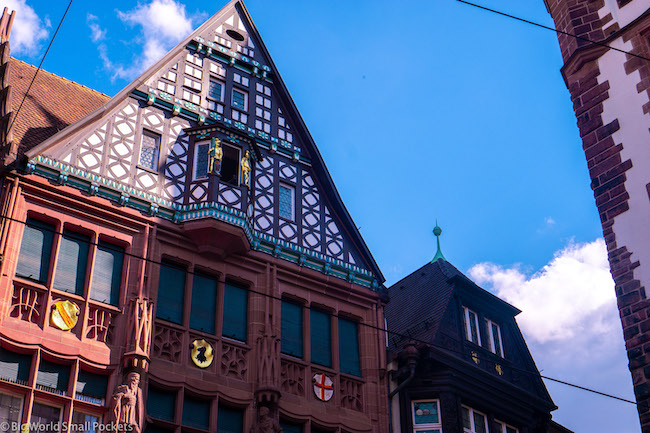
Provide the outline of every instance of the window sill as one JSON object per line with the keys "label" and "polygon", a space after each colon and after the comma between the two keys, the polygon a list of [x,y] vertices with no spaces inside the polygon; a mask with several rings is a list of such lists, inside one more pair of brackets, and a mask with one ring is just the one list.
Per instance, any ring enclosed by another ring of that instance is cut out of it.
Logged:
{"label": "window sill", "polygon": [[89,299],[88,301],[89,305],[95,306],[103,309],[111,311],[117,314],[121,314],[122,312],[122,308],[112,304],[104,303],[100,301]]}
{"label": "window sill", "polygon": [[157,170],[151,169],[147,167],[142,166],[138,164],[137,163],[136,168],[147,172],[154,175],[158,176],[159,174],[159,172]]}
{"label": "window sill", "polygon": [[352,374],[342,372],[338,372],[342,379],[343,378],[353,380],[359,382],[360,382],[364,385],[365,381],[362,376],[356,376]]}
{"label": "window sill", "polygon": [[252,349],[251,348],[246,342],[232,338],[233,337],[222,336],[221,338],[223,342],[248,350]]}

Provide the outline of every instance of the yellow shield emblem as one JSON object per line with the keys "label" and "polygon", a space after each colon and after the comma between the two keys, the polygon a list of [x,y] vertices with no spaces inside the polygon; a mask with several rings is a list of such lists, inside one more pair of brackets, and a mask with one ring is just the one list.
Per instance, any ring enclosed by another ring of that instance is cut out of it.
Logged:
{"label": "yellow shield emblem", "polygon": [[197,339],[192,342],[191,347],[191,351],[190,355],[193,362],[197,367],[202,368],[206,368],[210,366],[213,360],[214,355],[212,346],[208,342],[203,339]]}
{"label": "yellow shield emblem", "polygon": [[80,309],[75,303],[68,300],[58,301],[54,303],[53,310],[51,314],[51,323],[60,330],[66,331],[74,328],[77,322]]}

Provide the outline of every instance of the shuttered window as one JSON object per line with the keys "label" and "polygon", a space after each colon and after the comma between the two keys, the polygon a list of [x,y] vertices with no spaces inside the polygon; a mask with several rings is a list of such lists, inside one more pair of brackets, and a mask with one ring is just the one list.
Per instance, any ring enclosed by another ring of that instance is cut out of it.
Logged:
{"label": "shuttered window", "polygon": [[36,384],[46,388],[47,390],[52,392],[59,391],[63,394],[67,392],[69,380],[70,366],[57,364],[41,359],[37,375]]}
{"label": "shuttered window", "polygon": [[16,271],[16,275],[37,281],[45,284],[47,281],[55,227],[53,225],[41,222],[31,218],[27,219],[23,234]]}
{"label": "shuttered window", "polygon": [[209,276],[196,273],[193,278],[190,323],[190,328],[212,334],[215,332],[217,288],[217,281]]}
{"label": "shuttered window", "polygon": [[217,428],[217,433],[243,433],[243,411],[235,409],[228,408],[220,405],[218,409]]}
{"label": "shuttered window", "polygon": [[97,301],[114,305],[118,305],[123,264],[124,252],[123,248],[103,242],[99,242],[96,252],[90,291],[90,298]]}
{"label": "shuttered window", "polygon": [[4,349],[0,349],[0,379],[16,383],[20,383],[26,385],[29,380],[32,356],[11,352]]}
{"label": "shuttered window", "polygon": [[183,320],[183,308],[186,274],[185,270],[179,266],[169,262],[163,261],[160,270],[159,287],[158,291],[156,317],[176,323],[182,324]]}
{"label": "shuttered window", "polygon": [[148,389],[147,404],[147,414],[153,418],[173,422],[174,420],[176,397],[176,392],[160,390],[150,386]]}
{"label": "shuttered window", "polygon": [[299,358],[303,358],[303,330],[302,307],[294,303],[286,301],[282,301],[281,308],[281,352]]}
{"label": "shuttered window", "polygon": [[52,286],[56,289],[83,296],[90,241],[90,237],[77,233],[65,229],[60,243],[54,282]]}
{"label": "shuttered window", "polygon": [[182,425],[192,427],[204,430],[208,430],[209,424],[210,402],[206,400],[201,400],[185,396],[183,402]]}
{"label": "shuttered window", "polygon": [[358,327],[357,323],[340,317],[338,321],[340,371],[343,373],[349,374],[357,376],[361,376],[359,352]]}
{"label": "shuttered window", "polygon": [[330,316],[326,313],[311,309],[310,314],[311,350],[311,362],[330,367],[332,366],[331,355],[331,323]]}
{"label": "shuttered window", "polygon": [[[77,398],[81,400],[102,404],[106,396],[107,388],[107,381],[108,377],[103,375],[94,374],[83,370],[79,370],[76,388]],[[79,398],[80,393],[83,396],[90,397],[90,399]],[[102,400],[102,402],[100,403],[93,399]]]}
{"label": "shuttered window", "polygon": [[223,317],[223,336],[233,338],[245,342],[247,338],[247,305],[248,295],[246,289],[234,285],[229,283],[225,283]]}

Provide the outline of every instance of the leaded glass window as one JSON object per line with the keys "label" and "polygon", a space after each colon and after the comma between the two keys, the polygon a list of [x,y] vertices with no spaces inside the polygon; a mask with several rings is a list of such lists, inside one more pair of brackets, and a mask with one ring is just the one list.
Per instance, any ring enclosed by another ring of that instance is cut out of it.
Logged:
{"label": "leaded glass window", "polygon": [[196,153],[195,158],[195,179],[199,179],[207,177],[208,172],[209,152],[209,143],[204,143],[196,145],[195,150]]}
{"label": "leaded glass window", "polygon": [[151,170],[157,171],[158,167],[160,145],[161,139],[160,135],[147,131],[143,131],[141,148],[140,152],[139,163],[140,166]]}
{"label": "leaded glass window", "polygon": [[208,96],[216,100],[221,101],[222,99],[222,91],[223,87],[221,83],[215,80],[210,79],[209,83]]}
{"label": "leaded glass window", "polygon": [[286,219],[293,220],[294,189],[289,186],[281,184],[279,187],[279,213],[280,217]]}
{"label": "leaded glass window", "polygon": [[233,90],[232,95],[232,106],[239,109],[244,110],[248,109],[247,108],[247,96],[245,93],[235,90]]}

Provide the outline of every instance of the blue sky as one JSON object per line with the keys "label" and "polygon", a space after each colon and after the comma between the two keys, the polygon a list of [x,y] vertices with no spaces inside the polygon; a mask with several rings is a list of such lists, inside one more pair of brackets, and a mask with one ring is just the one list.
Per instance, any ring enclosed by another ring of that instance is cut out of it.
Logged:
{"label": "blue sky", "polygon": [[[450,0],[426,1],[333,1],[321,2],[250,0],[245,2],[282,76],[323,155],[341,196],[390,284],[423,265],[435,255],[435,239],[431,232],[437,219],[443,229],[442,242],[444,256],[482,285],[525,311],[518,319],[542,374],[634,399],[602,240],[602,234],[569,95],[559,71],[562,64],[555,34]],[[138,3],[120,0],[109,2],[74,2],[44,64],[44,69],[112,96],[134,78],[147,58],[168,49],[226,2],[147,0]],[[576,431],[632,433],[640,430],[634,406],[548,382],[549,390],[559,408],[553,418]],[[36,0],[3,0],[20,12],[12,34],[12,55],[37,65],[68,3]],[[481,3],[547,25],[554,25],[541,0],[508,3],[491,0]],[[156,14],[156,6],[176,14]]]}

